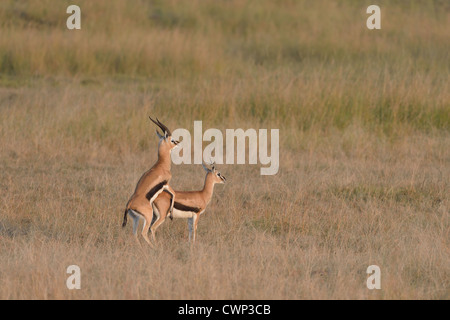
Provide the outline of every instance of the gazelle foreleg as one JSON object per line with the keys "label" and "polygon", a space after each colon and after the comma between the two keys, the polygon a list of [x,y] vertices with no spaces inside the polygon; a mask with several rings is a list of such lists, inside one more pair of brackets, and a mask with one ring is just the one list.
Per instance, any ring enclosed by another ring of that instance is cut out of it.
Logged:
{"label": "gazelle foreleg", "polygon": [[192,218],[188,218],[188,222],[189,236],[189,243],[191,242],[191,238],[193,229],[193,216]]}
{"label": "gazelle foreleg", "polygon": [[195,244],[197,229],[199,217],[200,216],[199,214],[195,214],[193,218],[194,219],[193,236],[193,244]]}
{"label": "gazelle foreleg", "polygon": [[162,188],[171,195],[171,203],[169,211],[169,217],[172,221],[173,219],[173,211],[175,196],[175,191],[168,185],[166,185]]}
{"label": "gazelle foreleg", "polygon": [[[163,186],[163,187],[156,191],[154,195],[149,199],[149,203],[144,206],[141,210],[142,213],[145,219],[144,221],[144,225],[142,231],[142,235],[147,243],[152,247],[154,247],[154,246],[149,239],[148,236],[149,229],[159,220],[159,213],[157,213],[153,210],[154,204],[155,199],[169,186],[167,185]],[[156,217],[156,219],[154,219],[154,214]]]}
{"label": "gazelle foreleg", "polygon": [[152,225],[150,228],[152,235],[153,243],[154,241],[156,245],[156,230],[165,220],[167,214],[161,214],[161,213],[158,207],[154,204],[153,206],[154,216],[156,216]]}
{"label": "gazelle foreleg", "polygon": [[142,235],[145,241],[153,248],[154,248],[154,245],[153,245],[148,237],[148,232],[150,227],[151,221],[150,222],[145,219],[144,221],[144,225],[142,231]]}

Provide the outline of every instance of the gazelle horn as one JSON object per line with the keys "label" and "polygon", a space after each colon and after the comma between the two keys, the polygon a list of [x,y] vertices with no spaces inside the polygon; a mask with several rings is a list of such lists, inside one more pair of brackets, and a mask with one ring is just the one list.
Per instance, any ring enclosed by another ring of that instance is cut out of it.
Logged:
{"label": "gazelle horn", "polygon": [[148,118],[154,123],[162,130],[164,134],[167,133],[170,137],[171,135],[171,131],[166,127],[168,126],[166,126],[160,122],[158,118],[156,118],[157,121],[154,120],[150,117]]}

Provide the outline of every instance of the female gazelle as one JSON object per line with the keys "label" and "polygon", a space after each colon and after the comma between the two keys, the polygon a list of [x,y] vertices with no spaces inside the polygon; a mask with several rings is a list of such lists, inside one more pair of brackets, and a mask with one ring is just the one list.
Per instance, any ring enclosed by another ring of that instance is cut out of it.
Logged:
{"label": "female gazelle", "polygon": [[142,232],[142,236],[149,245],[152,245],[148,237],[148,233],[153,217],[153,201],[164,191],[168,192],[169,200],[169,206],[168,210],[172,212],[174,204],[175,191],[168,184],[171,178],[171,151],[179,142],[172,139],[172,135],[169,129],[158,120],[156,121],[150,118],[163,132],[163,136],[156,129],[156,132],[160,140],[158,147],[158,160],[151,169],[144,173],[138,182],[134,192],[127,204],[124,215],[122,227],[125,227],[127,222],[127,215],[131,216],[133,220],[133,232],[136,236],[136,230],[140,219],[144,219],[144,226]]}
{"label": "female gazelle", "polygon": [[[175,201],[172,216],[175,218],[188,218],[189,234],[189,240],[190,242],[192,237],[192,243],[195,243],[198,223],[201,214],[204,212],[212,197],[215,183],[225,184],[226,178],[221,173],[216,170],[214,164],[211,165],[211,168],[207,168],[203,163],[203,167],[207,171],[203,189],[199,191],[187,191],[183,192],[179,191],[175,191]],[[170,209],[170,205],[171,195],[166,192],[162,192],[153,203],[154,212],[155,212],[154,222],[150,228],[153,240],[156,241],[155,234],[157,228],[165,221]]]}

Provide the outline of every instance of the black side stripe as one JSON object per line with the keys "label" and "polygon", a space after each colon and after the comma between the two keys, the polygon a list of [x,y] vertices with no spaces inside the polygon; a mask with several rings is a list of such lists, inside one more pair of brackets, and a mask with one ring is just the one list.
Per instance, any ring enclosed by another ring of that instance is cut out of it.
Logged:
{"label": "black side stripe", "polygon": [[151,189],[146,195],[147,200],[149,200],[150,201],[153,196],[162,188],[167,184],[167,181],[163,181]]}
{"label": "black side stripe", "polygon": [[181,211],[195,212],[196,213],[200,212],[200,208],[195,207],[191,207],[187,206],[175,201],[174,204],[174,208]]}

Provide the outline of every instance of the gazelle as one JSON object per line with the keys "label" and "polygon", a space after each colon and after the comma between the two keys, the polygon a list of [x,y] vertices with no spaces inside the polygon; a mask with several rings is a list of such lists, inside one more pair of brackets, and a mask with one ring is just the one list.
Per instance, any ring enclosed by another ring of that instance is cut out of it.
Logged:
{"label": "gazelle", "polygon": [[[172,216],[175,218],[188,218],[189,234],[189,243],[192,239],[195,244],[197,226],[201,214],[205,212],[205,210],[211,199],[213,194],[214,185],[217,183],[225,184],[226,179],[220,172],[216,171],[213,163],[210,170],[203,163],[203,168],[207,171],[203,189],[199,191],[189,191],[185,192],[175,191],[175,201]],[[164,221],[169,211],[171,198],[170,194],[166,192],[161,192],[153,203],[153,206],[155,214],[154,222],[151,227],[152,237],[155,243],[156,241],[155,234],[157,229]]]}
{"label": "gazelle", "polygon": [[171,151],[179,142],[173,139],[170,130],[157,119],[157,122],[150,118],[163,132],[163,136],[156,130],[159,139],[158,152],[158,159],[151,169],[144,173],[137,183],[134,193],[129,200],[126,207],[122,227],[125,227],[127,222],[127,215],[131,216],[133,220],[133,234],[136,235],[137,227],[140,219],[144,219],[144,223],[142,235],[147,243],[152,246],[148,236],[148,231],[151,225],[153,217],[153,202],[163,191],[167,191],[170,199],[169,209],[171,213],[173,209],[175,193],[173,189],[168,184],[171,178]]}

